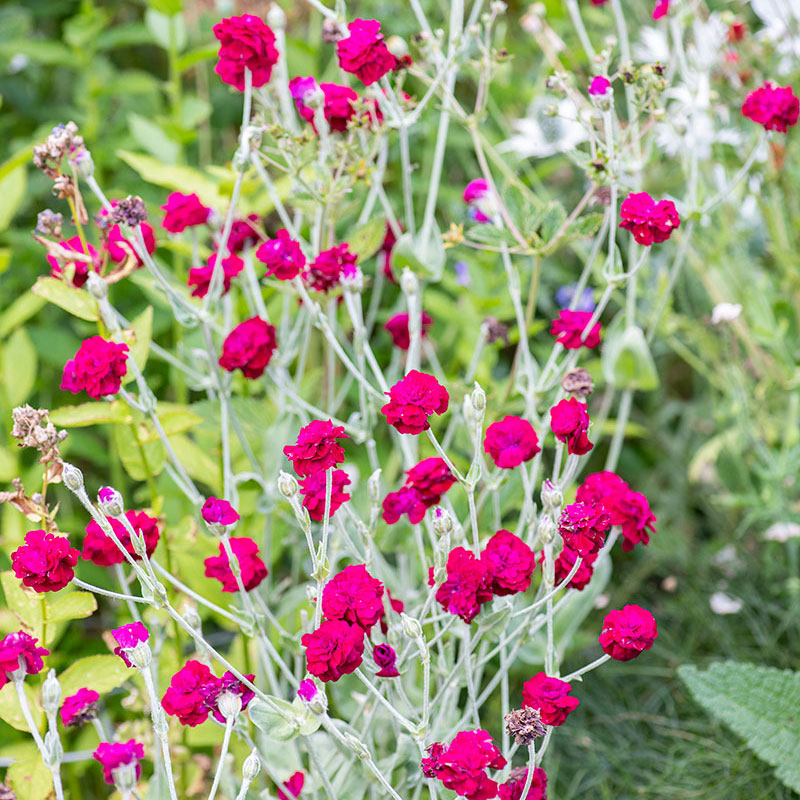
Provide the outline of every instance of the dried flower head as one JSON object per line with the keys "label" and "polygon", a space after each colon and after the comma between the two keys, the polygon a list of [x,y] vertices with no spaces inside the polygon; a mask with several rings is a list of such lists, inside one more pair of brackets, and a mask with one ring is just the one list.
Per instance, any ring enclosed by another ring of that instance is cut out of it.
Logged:
{"label": "dried flower head", "polygon": [[45,209],[37,214],[37,224],[35,230],[38,235],[61,237],[62,229],[63,218],[62,214],[54,212],[50,209]]}
{"label": "dried flower head", "polygon": [[65,124],[60,124],[54,127],[44,143],[35,145],[33,149],[33,162],[35,167],[41,170],[51,178],[56,179],[59,175],[61,162],[66,154],[74,147],[79,147],[83,145],[83,139],[78,134],[78,126],[71,121]]}
{"label": "dried flower head", "polygon": [[66,430],[58,430],[49,420],[49,411],[45,409],[35,409],[26,404],[15,408],[12,413],[13,424],[11,434],[15,438],[19,440],[18,446],[36,448],[41,454],[40,463],[49,463],[59,458],[59,443],[65,439],[68,434]]}
{"label": "dried flower head", "polygon": [[112,221],[117,224],[125,224],[132,228],[137,226],[147,220],[147,210],[144,202],[141,197],[131,195],[126,198],[119,200],[113,209],[110,216]]}
{"label": "dried flower head", "polygon": [[562,378],[561,385],[564,391],[571,395],[582,398],[587,396],[593,392],[594,384],[591,376],[587,369],[581,367],[569,370]]}
{"label": "dried flower head", "polygon": [[546,733],[546,727],[541,719],[541,712],[537,709],[524,707],[510,712],[504,717],[508,734],[514,738],[517,745],[528,746],[537,738],[543,737]]}

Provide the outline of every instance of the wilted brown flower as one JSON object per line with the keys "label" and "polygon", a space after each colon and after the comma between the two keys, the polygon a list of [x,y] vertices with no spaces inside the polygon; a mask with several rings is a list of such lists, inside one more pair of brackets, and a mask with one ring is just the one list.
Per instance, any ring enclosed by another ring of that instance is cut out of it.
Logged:
{"label": "wilted brown flower", "polygon": [[508,734],[514,738],[517,745],[528,746],[535,739],[546,735],[546,726],[541,720],[541,713],[536,709],[524,707],[510,712],[504,717]]}
{"label": "wilted brown flower", "polygon": [[59,443],[67,437],[67,431],[57,429],[49,420],[49,413],[47,409],[34,409],[28,404],[15,408],[12,413],[13,424],[11,434],[15,438],[19,440],[18,446],[36,448],[41,454],[40,463],[46,463],[56,460],[59,456]]}
{"label": "wilted brown flower", "polygon": [[589,372],[584,368],[575,368],[568,371],[562,378],[561,385],[565,392],[574,396],[585,397],[592,393],[594,387],[592,378]]}
{"label": "wilted brown flower", "polygon": [[147,212],[145,204],[141,197],[137,196],[128,196],[127,198],[120,200],[111,212],[111,218],[114,223],[122,223],[131,227],[135,227],[143,222],[147,220]]}
{"label": "wilted brown flower", "polygon": [[487,316],[483,321],[482,326],[483,332],[487,342],[492,343],[502,339],[506,345],[509,343],[509,327],[492,316]]}

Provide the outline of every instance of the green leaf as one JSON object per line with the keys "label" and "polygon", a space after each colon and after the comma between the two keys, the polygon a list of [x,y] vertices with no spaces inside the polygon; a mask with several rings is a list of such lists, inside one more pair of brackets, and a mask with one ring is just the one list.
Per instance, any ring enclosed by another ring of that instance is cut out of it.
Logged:
{"label": "green leaf", "polygon": [[659,384],[658,374],[643,332],[638,326],[618,325],[612,324],[607,332],[602,355],[603,374],[608,382],[618,388],[651,391],[657,388]]}
{"label": "green leaf", "polygon": [[166,453],[160,440],[150,441],[150,427],[143,422],[135,423],[128,425],[115,425],[113,430],[115,441],[123,466],[130,477],[137,481],[145,481],[160,474],[164,467],[166,459]]}
{"label": "green leaf", "polygon": [[181,126],[185,129],[193,131],[198,125],[207,120],[213,110],[211,104],[207,101],[195,96],[189,96],[182,99],[179,112]]}
{"label": "green leaf", "polygon": [[97,602],[92,592],[73,591],[56,598],[52,603],[48,603],[48,613],[47,617],[48,623],[62,622],[89,617],[97,608]]}
{"label": "green leaf", "polygon": [[25,196],[27,184],[27,171],[26,166],[20,165],[0,179],[0,231],[7,228]]}
{"label": "green leaf", "polygon": [[215,490],[219,487],[221,477],[219,463],[213,458],[207,452],[188,437],[183,435],[170,436],[170,442],[178,459],[185,467],[190,477],[203,483]]}
{"label": "green leaf", "polygon": [[182,0],[147,0],[147,5],[160,14],[172,16],[178,14],[182,11]]}
{"label": "green leaf", "polygon": [[173,44],[177,52],[182,51],[187,41],[186,25],[181,16],[177,16],[180,12],[180,0],[147,0],[150,7],[145,13],[145,23],[157,43],[165,50],[170,50]]}
{"label": "green leaf", "polygon": [[287,721],[296,717],[296,709],[292,704],[278,697],[269,697],[273,704],[281,709],[282,713],[274,710],[263,701],[257,698],[248,705],[248,715],[253,723],[270,738],[279,741],[287,741],[297,736],[299,732],[298,727]]}
{"label": "green leaf", "polygon": [[[0,691],[0,718],[9,725],[18,730],[27,732],[29,729],[24,717],[17,692],[12,682],[8,682]],[[44,719],[44,713],[30,685],[26,682],[24,688],[29,707],[38,730],[41,730]]]}
{"label": "green leaf", "polygon": [[434,225],[427,242],[423,242],[421,233],[414,237],[407,233],[402,234],[397,240],[392,251],[392,262],[393,268],[397,274],[401,273],[403,268],[407,267],[416,273],[437,281],[441,278],[445,261],[445,253],[439,229]]}
{"label": "green leaf", "polygon": [[184,72],[192,67],[205,61],[211,60],[217,56],[219,48],[217,44],[202,46],[189,51],[177,59],[176,65],[178,72]]}
{"label": "green leaf", "polygon": [[15,330],[42,309],[46,303],[46,299],[33,294],[32,292],[25,292],[6,308],[0,317],[0,338],[4,338],[11,332]]}
{"label": "green leaf", "polygon": [[386,225],[384,217],[375,217],[360,227],[349,232],[345,238],[351,251],[356,254],[359,264],[371,257],[379,250],[386,232]]}
{"label": "green leaf", "polygon": [[13,407],[22,404],[27,398],[34,386],[37,373],[37,352],[24,328],[18,328],[11,336],[3,347],[2,363],[2,383],[5,395],[9,405]]}
{"label": "green leaf", "polygon": [[549,242],[562,226],[567,218],[567,213],[563,205],[557,201],[551,201],[547,206],[546,211],[542,220],[539,234],[545,242]]}
{"label": "green leaf", "polygon": [[44,764],[36,746],[32,744],[28,744],[10,748],[4,748],[4,754],[14,756],[14,762],[10,765],[6,774],[6,780],[11,786],[17,796],[26,800],[45,800],[50,797],[53,791],[52,773]]}
{"label": "green leaf", "polygon": [[[164,430],[168,437],[187,431],[203,422],[203,418],[197,415],[185,407],[166,403],[158,403],[158,416]],[[154,427],[149,427],[147,434],[142,437],[143,442],[161,441],[158,434]]]}
{"label": "green leaf", "polygon": [[579,217],[568,229],[569,235],[576,238],[582,238],[594,235],[600,227],[604,219],[604,215],[599,213],[594,213]]}
{"label": "green leaf", "polygon": [[222,196],[216,183],[199,170],[190,167],[177,165],[166,165],[151,156],[118,149],[116,155],[136,172],[146,181],[155,185],[186,193],[195,192],[204,204],[211,206],[218,206],[225,205],[229,199]]}
{"label": "green leaf", "polygon": [[503,243],[512,245],[515,241],[514,237],[506,230],[502,230],[494,225],[490,224],[478,224],[470,227],[464,234],[466,239],[472,241],[481,243],[496,247],[500,247]]}
{"label": "green leaf", "polygon": [[118,400],[111,402],[90,402],[78,405],[68,406],[63,406],[50,412],[50,420],[55,425],[65,427],[85,427],[98,424],[111,423],[132,423],[133,418],[126,405]]}
{"label": "green leaf", "polygon": [[128,115],[128,122],[131,133],[140,146],[154,157],[168,164],[175,164],[180,156],[181,147],[179,143],[170,138],[156,123],[131,111]]}
{"label": "green leaf", "polygon": [[0,573],[0,580],[8,609],[13,612],[27,633],[38,639],[42,640],[42,607],[40,595],[35,592],[24,587],[11,570]]}
{"label": "green leaf", "polygon": [[64,45],[55,41],[36,39],[19,39],[11,41],[0,43],[0,56],[11,58],[15,55],[23,55],[32,61],[47,65],[72,65],[73,59],[72,51]]}
{"label": "green leaf", "polygon": [[58,676],[61,685],[63,698],[69,696],[77,692],[81,688],[86,687],[103,694],[119,687],[127,680],[135,675],[134,670],[128,668],[118,656],[108,654],[86,657],[74,662],[63,672]]}
{"label": "green leaf", "polygon": [[776,775],[786,785],[800,793],[800,727],[797,722],[800,708],[800,672],[729,661],[712,664],[704,673],[690,665],[679,666],[678,675],[688,687],[696,701],[711,715],[725,724],[746,741],[748,745],[757,755],[776,769]]}
{"label": "green leaf", "polygon": [[76,317],[89,321],[96,321],[100,318],[96,300],[86,291],[72,286],[57,278],[47,276],[38,278],[31,290],[34,294],[60,307]]}

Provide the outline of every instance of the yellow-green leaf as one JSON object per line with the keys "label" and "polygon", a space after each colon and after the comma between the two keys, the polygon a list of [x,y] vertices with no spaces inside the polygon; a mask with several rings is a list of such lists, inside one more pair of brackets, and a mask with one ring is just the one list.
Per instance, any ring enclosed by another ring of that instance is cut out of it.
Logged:
{"label": "yellow-green leaf", "polygon": [[75,693],[81,688],[86,687],[103,694],[121,686],[124,682],[135,675],[135,671],[127,667],[119,657],[114,654],[90,656],[80,659],[72,664],[58,676],[61,685],[63,697],[67,697]]}
{"label": "yellow-green leaf", "polygon": [[50,797],[53,791],[53,784],[52,773],[44,764],[36,748],[32,746],[30,755],[24,758],[16,758],[14,763],[10,765],[6,774],[6,780],[19,798],[25,798],[25,800],[45,800]]}
{"label": "yellow-green leaf", "polygon": [[15,300],[4,310],[0,319],[0,338],[4,338],[10,333],[15,330],[38,312],[46,304],[46,299],[36,295],[29,291],[23,294]]}
{"label": "yellow-green leaf", "polygon": [[22,404],[27,398],[33,388],[37,372],[37,352],[24,328],[18,328],[10,337],[3,348],[2,361],[2,384],[8,405],[12,407]]}
{"label": "yellow-green leaf", "polygon": [[97,302],[87,291],[70,286],[63,281],[53,277],[45,276],[38,279],[31,290],[36,295],[62,308],[72,315],[88,321],[97,321],[99,317]]}
{"label": "yellow-green leaf", "polygon": [[[132,321],[130,328],[121,332],[115,338],[120,339],[129,346],[129,355],[138,367],[140,371],[144,371],[147,361],[152,335],[153,307],[149,306]],[[125,379],[126,383],[135,379],[133,369],[128,369]]]}
{"label": "yellow-green leaf", "polygon": [[42,640],[42,611],[41,596],[35,592],[24,587],[11,570],[0,573],[0,580],[6,600],[6,605],[14,614],[28,633],[38,639]]}
{"label": "yellow-green leaf", "polygon": [[116,425],[113,430],[116,443],[123,466],[130,477],[137,481],[145,481],[160,474],[164,467],[166,458],[164,447],[157,436],[153,441],[151,434],[152,427],[142,422],[126,425]]}
{"label": "yellow-green leaf", "polygon": [[214,490],[220,489],[220,466],[218,462],[208,455],[208,453],[188,437],[183,435],[170,436],[170,441],[180,462],[185,466],[188,473],[191,477],[206,484]]}
{"label": "yellow-green leaf", "polygon": [[363,225],[347,234],[346,238],[350,251],[356,254],[359,263],[364,261],[374,255],[382,244],[386,231],[386,224],[383,217],[375,217]]}
{"label": "yellow-green leaf", "polygon": [[133,417],[125,404],[118,401],[109,402],[92,402],[71,406],[63,406],[50,412],[50,420],[55,425],[65,427],[83,427],[105,423],[129,423],[133,421]]}
{"label": "yellow-green leaf", "polygon": [[[17,692],[12,682],[8,682],[0,691],[0,718],[9,725],[18,730],[27,732],[29,729],[24,717]],[[44,713],[38,702],[34,692],[28,683],[24,683],[25,693],[31,713],[38,730],[42,729],[44,718]]]}
{"label": "yellow-green leaf", "polygon": [[48,623],[67,621],[89,617],[97,609],[97,601],[91,592],[75,591],[56,598],[52,603],[48,603]]}

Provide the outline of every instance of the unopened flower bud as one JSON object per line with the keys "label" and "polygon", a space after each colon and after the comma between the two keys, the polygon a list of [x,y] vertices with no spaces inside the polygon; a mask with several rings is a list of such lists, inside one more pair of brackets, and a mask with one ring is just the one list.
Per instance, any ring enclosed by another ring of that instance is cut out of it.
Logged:
{"label": "unopened flower bud", "polygon": [[545,479],[542,486],[541,495],[543,506],[547,509],[560,509],[563,503],[563,494],[560,488],[554,484],[549,479]]}
{"label": "unopened flower bud", "polygon": [[48,673],[42,687],[42,705],[47,715],[52,715],[57,713],[59,707],[61,695],[61,688],[54,669],[51,669]]}
{"label": "unopened flower bud", "polygon": [[543,544],[548,544],[554,541],[557,530],[557,528],[553,520],[549,515],[543,514],[539,520],[538,529],[538,534],[540,539]]}
{"label": "unopened flower bud", "polygon": [[392,35],[385,40],[386,48],[397,58],[401,58],[409,53],[408,46],[404,39],[397,35]]}
{"label": "unopened flower bud", "polygon": [[279,473],[277,484],[280,492],[285,498],[290,499],[296,495],[298,490],[298,482],[292,475],[282,470]]}
{"label": "unopened flower bud", "polygon": [[242,703],[241,696],[235,692],[225,691],[220,694],[217,700],[217,706],[219,711],[226,720],[237,717],[242,708]]}
{"label": "unopened flower bud", "polygon": [[368,495],[371,502],[376,503],[380,502],[381,498],[381,494],[380,481],[382,470],[379,468],[371,474],[367,482]]}
{"label": "unopened flower bud", "polygon": [[251,781],[257,777],[261,770],[261,761],[255,748],[246,758],[243,763],[242,771],[244,779]]}
{"label": "unopened flower bud", "polygon": [[484,391],[479,384],[475,382],[473,391],[471,394],[471,402],[476,418],[482,418],[486,405],[486,396]]}
{"label": "unopened flower bud", "polygon": [[413,271],[407,267],[404,268],[401,275],[400,283],[401,289],[406,296],[413,296],[417,294],[419,289],[419,283],[417,278]]}
{"label": "unopened flower bud", "polygon": [[139,641],[134,648],[126,648],[126,655],[133,666],[141,670],[148,669],[152,660],[152,653],[148,643]]}
{"label": "unopened flower bud", "polygon": [[438,574],[445,569],[449,555],[450,549],[450,538],[449,534],[445,534],[441,538],[437,540],[434,549],[434,575]]}
{"label": "unopened flower bud", "polygon": [[76,175],[81,179],[85,180],[94,176],[94,163],[90,152],[82,143],[78,147],[74,148],[70,154],[69,159],[70,164],[74,167]]}
{"label": "unopened flower bud", "polygon": [[362,293],[364,286],[364,276],[360,267],[356,266],[341,274],[340,281],[341,286],[346,290],[355,293]]}
{"label": "unopened flower bud", "polygon": [[44,738],[44,746],[42,754],[42,758],[45,765],[49,767],[54,767],[62,762],[63,758],[63,749],[57,731],[48,730]]}
{"label": "unopened flower bud", "polygon": [[312,679],[304,679],[300,684],[297,693],[300,698],[314,714],[322,714],[326,713],[328,706],[327,697],[324,690],[319,688]]}
{"label": "unopened flower bud", "polygon": [[82,490],[84,486],[84,482],[83,475],[80,469],[67,462],[63,462],[62,481],[70,491],[76,493]]}
{"label": "unopened flower bud", "polygon": [[90,270],[87,277],[86,284],[86,288],[92,296],[99,300],[105,300],[108,295],[108,288],[106,283],[100,275],[93,270]]}
{"label": "unopened flower bud", "polygon": [[368,760],[370,756],[369,750],[363,742],[348,732],[344,732],[342,735],[343,740],[347,747],[355,753],[360,760]]}
{"label": "unopened flower bud", "polygon": [[121,765],[111,770],[111,775],[115,786],[123,796],[130,795],[137,785],[137,777],[136,770],[137,762],[135,760],[130,763]]}
{"label": "unopened flower bud", "polygon": [[201,630],[202,621],[194,605],[186,604],[181,608],[181,615],[186,623],[192,630],[197,631]]}
{"label": "unopened flower bud", "polygon": [[266,18],[267,24],[274,29],[284,29],[286,26],[286,14],[277,3],[272,3],[267,13]]}
{"label": "unopened flower bud", "polygon": [[445,509],[438,505],[433,512],[433,530],[441,537],[448,535],[453,531],[454,523],[452,515]]}
{"label": "unopened flower bud", "polygon": [[410,639],[418,639],[422,637],[422,628],[419,621],[408,615],[401,612],[401,628],[404,635]]}
{"label": "unopened flower bud", "polygon": [[98,493],[98,505],[100,509],[106,516],[115,517],[121,516],[124,512],[124,503],[121,493],[112,487],[102,487]]}

